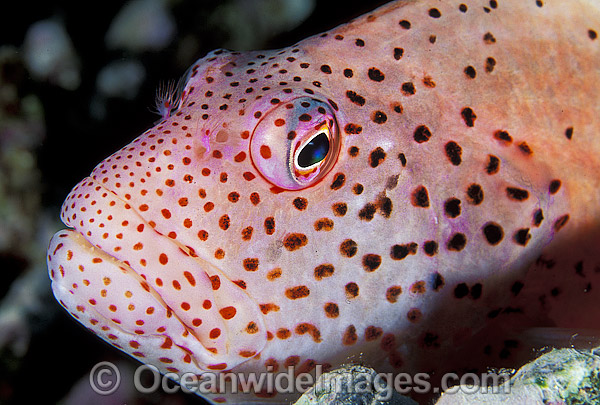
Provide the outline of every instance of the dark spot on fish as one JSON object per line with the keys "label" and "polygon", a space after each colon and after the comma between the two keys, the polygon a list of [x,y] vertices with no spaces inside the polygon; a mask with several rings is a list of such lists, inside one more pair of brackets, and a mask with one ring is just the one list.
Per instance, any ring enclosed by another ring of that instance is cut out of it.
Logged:
{"label": "dark spot on fish", "polygon": [[445,285],[445,281],[443,277],[440,273],[436,272],[433,276],[432,288],[434,291],[438,291]]}
{"label": "dark spot on fish", "polygon": [[429,256],[434,256],[438,251],[438,243],[430,240],[431,241],[426,241],[423,245],[423,249],[426,255]]}
{"label": "dark spot on fish", "polygon": [[473,285],[470,290],[470,295],[473,300],[476,300],[480,298],[482,294],[482,287],[483,287],[481,283],[477,283]]}
{"label": "dark spot on fish", "polygon": [[559,190],[561,186],[561,181],[557,179],[553,180],[552,180],[549,186],[549,193],[552,194],[556,194]]}
{"label": "dark spot on fish", "polygon": [[398,245],[400,244],[393,245],[390,251],[390,255],[393,260],[401,260],[405,258],[409,255],[415,255],[417,251],[418,245],[413,242],[413,243]]}
{"label": "dark spot on fish", "polygon": [[411,23],[409,21],[405,20],[401,20],[399,23],[399,24],[402,28],[407,29],[407,30],[411,28]]}
{"label": "dark spot on fish", "polygon": [[414,95],[416,91],[413,83],[411,82],[406,82],[401,85],[401,89],[402,93],[406,96]]}
{"label": "dark spot on fish", "polygon": [[477,117],[476,115],[470,107],[466,107],[461,110],[461,115],[465,123],[468,127],[473,127],[475,121]]}
{"label": "dark spot on fish", "polygon": [[493,155],[488,155],[488,162],[485,169],[487,173],[487,174],[491,175],[496,174],[499,170],[500,165],[500,161],[499,158]]}
{"label": "dark spot on fish", "polygon": [[459,199],[452,197],[447,200],[444,204],[444,210],[446,214],[447,217],[451,218],[455,218],[459,216],[461,212],[461,202]]}
{"label": "dark spot on fish", "polygon": [[374,123],[380,124],[384,124],[387,120],[387,116],[384,112],[380,111],[376,111],[372,114],[371,118]]}
{"label": "dark spot on fish", "polygon": [[513,238],[516,243],[523,246],[526,246],[528,242],[531,238],[531,236],[529,232],[529,228],[523,228],[516,231]]}
{"label": "dark spot on fish", "polygon": [[495,37],[489,32],[487,32],[483,37],[483,41],[487,44],[494,44],[496,41]]}
{"label": "dark spot on fish", "polygon": [[356,124],[352,123],[349,123],[345,126],[344,131],[348,134],[358,134],[362,132],[362,127]]}
{"label": "dark spot on fish", "polygon": [[593,40],[597,39],[597,35],[596,31],[595,31],[591,29],[589,29],[588,32],[588,37],[592,40]]}
{"label": "dark spot on fish", "polygon": [[381,264],[382,260],[381,256],[374,254],[367,254],[363,256],[362,261],[363,266],[364,270],[368,272],[372,272],[378,269]]}
{"label": "dark spot on fish", "polygon": [[502,241],[504,234],[502,227],[498,224],[493,222],[488,222],[490,223],[485,224],[483,228],[483,233],[488,243],[493,246],[496,245]]}
{"label": "dark spot on fish", "polygon": [[394,47],[394,59],[396,60],[400,60],[402,57],[405,49],[396,47],[395,49]]}
{"label": "dark spot on fish", "polygon": [[406,167],[407,161],[405,156],[404,153],[399,153],[398,158],[400,161],[402,166],[405,167]]}
{"label": "dark spot on fish", "polygon": [[471,184],[468,188],[466,192],[467,196],[467,200],[470,204],[477,205],[481,204],[484,198],[484,194],[482,189],[480,185],[476,184]]}
{"label": "dark spot on fish", "polygon": [[567,214],[560,217],[555,221],[554,226],[554,230],[557,232],[565,226],[569,219],[570,218],[568,214]]}
{"label": "dark spot on fish", "polygon": [[461,164],[462,160],[461,156],[462,154],[462,148],[456,142],[452,141],[446,143],[445,148],[446,155],[452,164],[452,165],[457,166]]}
{"label": "dark spot on fish", "polygon": [[441,15],[440,11],[436,8],[431,8],[428,13],[430,17],[435,18],[437,18],[436,19],[441,17]]}
{"label": "dark spot on fish", "polygon": [[359,211],[358,215],[361,220],[370,221],[373,219],[375,213],[377,208],[375,204],[369,203],[368,203]]}
{"label": "dark spot on fish", "polygon": [[369,156],[369,165],[373,168],[377,167],[380,163],[384,161],[386,157],[386,153],[385,152],[381,147],[378,147],[372,151]]}
{"label": "dark spot on fish", "polygon": [[352,102],[360,106],[364,105],[366,101],[364,97],[361,96],[355,92],[350,90],[346,91],[346,95],[349,99]]}
{"label": "dark spot on fish", "polygon": [[342,256],[350,258],[356,255],[358,249],[357,244],[354,240],[350,239],[345,239],[340,245],[340,252]]}
{"label": "dark spot on fish", "polygon": [[510,199],[518,201],[523,201],[528,199],[529,195],[528,191],[519,188],[513,187],[506,187],[507,195]]}
{"label": "dark spot on fish", "polygon": [[335,176],[333,181],[330,187],[333,190],[337,190],[341,188],[345,183],[345,175],[342,173],[337,173]]}
{"label": "dark spot on fish", "polygon": [[371,80],[376,82],[380,82],[384,80],[385,76],[380,70],[374,67],[370,67],[368,71],[368,76]]}
{"label": "dark spot on fish", "polygon": [[422,143],[426,142],[430,139],[432,135],[428,127],[424,125],[420,125],[415,129],[414,136],[414,140],[418,143]]}
{"label": "dark spot on fish", "polygon": [[565,131],[565,136],[570,140],[572,139],[573,131],[573,127],[568,127]]}
{"label": "dark spot on fish", "polygon": [[428,192],[425,186],[420,185],[412,192],[411,199],[412,206],[424,208],[428,208],[430,206]]}
{"label": "dark spot on fish", "polygon": [[346,78],[350,78],[353,77],[353,71],[351,69],[347,68],[348,69],[344,69],[343,73]]}
{"label": "dark spot on fish", "polygon": [[494,137],[499,141],[505,144],[508,144],[512,142],[512,137],[509,135],[507,131],[501,130],[499,130],[494,133]]}
{"label": "dark spot on fish", "polygon": [[329,65],[322,65],[320,68],[320,69],[323,73],[330,74],[332,73],[331,68]]}
{"label": "dark spot on fish", "polygon": [[488,57],[486,60],[485,65],[485,70],[487,73],[491,73],[493,71],[496,64],[496,60],[492,57]]}
{"label": "dark spot on fish", "polygon": [[447,245],[447,249],[451,251],[459,251],[463,250],[466,245],[467,241],[467,240],[464,234],[460,233],[456,233],[448,240]]}
{"label": "dark spot on fish", "polygon": [[466,76],[472,79],[474,79],[476,76],[476,71],[474,67],[472,66],[468,66],[464,68],[464,72]]}
{"label": "dark spot on fish", "polygon": [[457,285],[456,286],[454,290],[454,296],[459,299],[466,297],[469,293],[469,289],[466,283],[461,283]]}
{"label": "dark spot on fish", "polygon": [[364,47],[365,43],[362,39],[357,38],[355,42],[355,45],[359,47]]}

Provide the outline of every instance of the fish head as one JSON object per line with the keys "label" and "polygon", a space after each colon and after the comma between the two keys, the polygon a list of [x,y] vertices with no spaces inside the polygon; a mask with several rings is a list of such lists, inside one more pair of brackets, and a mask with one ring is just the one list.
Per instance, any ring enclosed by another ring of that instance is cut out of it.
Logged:
{"label": "fish head", "polygon": [[[68,196],[62,208],[62,219],[71,229],[58,232],[51,242],[48,261],[54,294],[63,306],[85,326],[116,347],[166,371],[254,370],[276,365],[338,365],[351,358],[396,370],[427,362],[433,370],[442,348],[454,349],[489,321],[489,314],[508,300],[511,286],[566,221],[569,203],[549,162],[541,157],[543,140],[529,131],[527,110],[517,119],[499,105],[510,85],[485,44],[475,49],[437,42],[429,24],[411,26],[410,20],[439,18],[428,4],[398,2],[335,30],[282,50],[242,53],[216,50],[197,62],[188,73],[178,110],[98,165]],[[455,29],[462,41],[486,36],[463,22],[463,10],[443,9],[447,28],[436,27],[441,37]],[[502,61],[529,57],[510,47],[495,50],[495,57]],[[391,27],[398,33],[383,41],[380,35]],[[481,77],[473,82],[475,60]]]}

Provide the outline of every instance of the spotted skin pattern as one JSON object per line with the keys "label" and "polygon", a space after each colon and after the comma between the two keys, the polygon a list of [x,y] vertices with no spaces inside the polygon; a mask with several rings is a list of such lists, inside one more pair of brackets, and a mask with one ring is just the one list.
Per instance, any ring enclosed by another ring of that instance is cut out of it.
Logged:
{"label": "spotted skin pattern", "polygon": [[[164,372],[281,371],[292,365],[297,373],[357,360],[383,371],[433,372],[510,361],[519,341],[505,339],[497,325],[597,327],[597,308],[600,262],[596,247],[600,230],[599,102],[600,10],[593,1],[422,1],[396,1],[331,31],[282,50],[241,53],[218,50],[199,60],[190,70],[178,110],[101,163],[71,191],[62,208],[62,220],[71,229],[58,232],[49,244],[48,263],[55,298],[82,324],[114,346]],[[327,157],[313,168],[299,167],[298,153],[321,131],[329,143]],[[247,395],[209,394],[214,402],[289,400],[295,397],[261,392]]]}

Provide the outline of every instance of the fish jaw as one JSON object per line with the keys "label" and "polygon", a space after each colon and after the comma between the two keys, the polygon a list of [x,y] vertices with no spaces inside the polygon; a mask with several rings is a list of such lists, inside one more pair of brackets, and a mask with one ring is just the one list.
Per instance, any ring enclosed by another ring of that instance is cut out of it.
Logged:
{"label": "fish jaw", "polygon": [[264,320],[257,304],[237,285],[228,279],[219,269],[198,257],[192,249],[178,244],[160,233],[134,209],[117,195],[91,178],[86,178],[75,187],[65,201],[61,215],[65,224],[73,228],[57,232],[51,240],[47,258],[53,293],[62,306],[81,323],[110,344],[131,354],[143,362],[157,365],[164,372],[192,372],[198,375],[211,370],[228,370],[261,352],[267,340]]}

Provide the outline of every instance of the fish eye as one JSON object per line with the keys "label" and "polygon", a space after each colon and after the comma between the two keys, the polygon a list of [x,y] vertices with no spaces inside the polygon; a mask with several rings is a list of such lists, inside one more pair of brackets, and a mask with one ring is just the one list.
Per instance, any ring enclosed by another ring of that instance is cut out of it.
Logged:
{"label": "fish eye", "polygon": [[299,190],[316,184],[328,173],[335,164],[341,147],[341,142],[336,120],[332,108],[328,103],[309,97],[301,97],[285,103],[282,103],[265,114],[254,129],[250,143],[250,155],[255,166],[261,174],[265,178],[273,185],[286,190]]}
{"label": "fish eye", "polygon": [[304,170],[307,170],[318,164],[325,159],[329,151],[330,142],[325,132],[320,132],[315,136],[300,149],[296,156],[296,163],[298,167]]}

